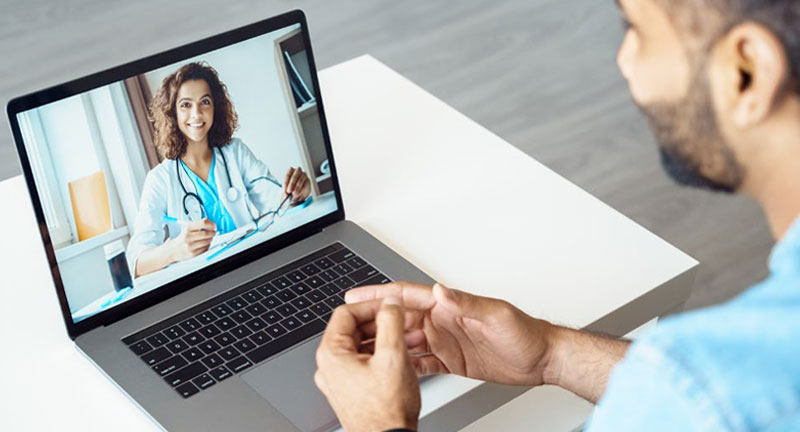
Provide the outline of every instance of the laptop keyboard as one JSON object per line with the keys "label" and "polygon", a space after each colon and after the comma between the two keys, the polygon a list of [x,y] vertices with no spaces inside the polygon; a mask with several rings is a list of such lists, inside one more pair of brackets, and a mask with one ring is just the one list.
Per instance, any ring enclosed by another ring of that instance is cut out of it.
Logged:
{"label": "laptop keyboard", "polygon": [[293,262],[273,272],[228,291],[121,340],[138,356],[182,396],[187,398],[251,367],[323,331],[334,308],[344,303],[344,292],[356,286],[388,283],[390,279],[338,242]]}

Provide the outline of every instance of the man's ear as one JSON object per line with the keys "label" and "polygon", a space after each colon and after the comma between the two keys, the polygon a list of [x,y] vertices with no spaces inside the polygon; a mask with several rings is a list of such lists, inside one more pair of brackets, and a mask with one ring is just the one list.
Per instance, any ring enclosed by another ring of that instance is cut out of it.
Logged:
{"label": "man's ear", "polygon": [[733,122],[739,127],[746,127],[763,121],[777,105],[786,86],[789,74],[787,56],[782,43],[773,32],[759,24],[749,22],[738,25],[728,32],[723,43],[723,58],[729,63],[726,69],[730,71],[736,69],[732,80],[727,80],[725,92],[730,92],[730,97],[725,97],[731,103],[730,108]]}

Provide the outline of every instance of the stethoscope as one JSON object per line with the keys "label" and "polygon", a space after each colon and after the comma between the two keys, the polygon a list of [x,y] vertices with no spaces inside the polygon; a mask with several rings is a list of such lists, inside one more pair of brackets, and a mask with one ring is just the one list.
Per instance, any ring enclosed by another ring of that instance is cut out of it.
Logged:
{"label": "stethoscope", "polygon": [[[178,157],[176,163],[176,175],[179,183],[184,193],[182,204],[184,214],[192,221],[191,214],[200,214],[200,219],[205,218],[207,214],[205,210],[203,201],[196,193],[188,191],[183,182],[180,173],[181,166],[183,165],[182,160]],[[223,162],[229,187],[225,193],[228,202],[234,202],[238,200],[240,195],[240,191],[232,186],[233,184],[226,158],[223,151],[220,150],[219,152]],[[251,184],[261,180],[265,180],[281,188],[283,186],[276,180],[268,176],[262,176],[252,180]],[[247,208],[254,220],[258,217],[253,215],[248,202]],[[196,206],[193,206],[191,213],[189,208],[192,200]]]}

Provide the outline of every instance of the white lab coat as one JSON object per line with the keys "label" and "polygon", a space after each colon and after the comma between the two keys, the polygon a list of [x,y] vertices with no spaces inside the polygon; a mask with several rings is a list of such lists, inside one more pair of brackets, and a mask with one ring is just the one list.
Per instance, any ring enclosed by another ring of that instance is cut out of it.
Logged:
{"label": "white lab coat", "polygon": [[[180,233],[180,224],[164,222],[164,215],[180,220],[188,220],[183,207],[184,192],[176,177],[179,173],[184,186],[188,192],[197,193],[194,184],[184,170],[176,170],[177,160],[165,159],[148,173],[143,188],[133,234],[128,244],[126,255],[131,274],[135,274],[136,261],[143,250],[162,245],[167,238],[176,238]],[[279,182],[272,174],[266,164],[259,160],[239,138],[233,138],[228,144],[219,149],[225,156],[233,185],[239,192],[239,197],[233,202],[228,201],[227,192],[229,185],[223,160],[215,148],[215,167],[214,172],[219,199],[230,215],[237,229],[250,223],[259,215],[278,206],[282,197],[282,188],[268,181],[258,181],[251,185],[253,179],[263,176],[267,176]]]}

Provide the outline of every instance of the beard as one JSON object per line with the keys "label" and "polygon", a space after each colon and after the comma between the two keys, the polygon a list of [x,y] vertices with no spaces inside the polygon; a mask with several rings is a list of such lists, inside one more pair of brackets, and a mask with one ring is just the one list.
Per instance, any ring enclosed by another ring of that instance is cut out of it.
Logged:
{"label": "beard", "polygon": [[662,166],[669,176],[680,185],[727,193],[734,193],[742,184],[744,173],[732,150],[727,144],[718,127],[705,67],[698,67],[695,73],[686,96],[677,102],[662,102],[644,105],[635,103],[648,120],[658,144]]}

